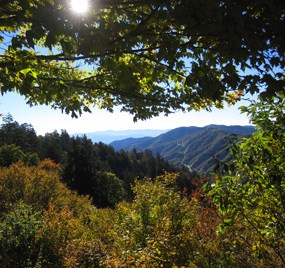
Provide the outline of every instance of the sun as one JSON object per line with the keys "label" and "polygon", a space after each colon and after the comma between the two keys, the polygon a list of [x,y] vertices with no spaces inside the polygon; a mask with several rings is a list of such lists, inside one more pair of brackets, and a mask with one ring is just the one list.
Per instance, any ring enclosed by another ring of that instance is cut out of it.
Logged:
{"label": "sun", "polygon": [[88,4],[88,0],[71,0],[71,6],[73,11],[74,9],[74,11],[79,13],[83,13],[87,11],[89,6]]}

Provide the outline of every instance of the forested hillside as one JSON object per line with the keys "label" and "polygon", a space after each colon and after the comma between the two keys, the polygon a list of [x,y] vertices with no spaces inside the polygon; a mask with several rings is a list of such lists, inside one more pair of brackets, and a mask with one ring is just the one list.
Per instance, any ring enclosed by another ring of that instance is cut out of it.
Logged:
{"label": "forested hillside", "polygon": [[231,144],[242,137],[249,136],[254,132],[254,127],[250,126],[234,126],[211,125],[203,127],[185,127],[177,128],[153,138],[148,137],[139,139],[129,139],[121,140],[110,143],[116,150],[122,149],[127,151],[135,149],[139,151],[150,150],[155,155],[161,155],[163,158],[180,167],[184,166],[201,174],[209,174],[214,168],[216,164],[216,160],[223,161],[229,160],[230,156],[228,148]]}
{"label": "forested hillside", "polygon": [[[140,152],[133,150],[128,153],[123,151],[117,152],[111,147],[101,143],[95,144],[85,137],[70,137],[66,131],[49,133],[43,136],[37,136],[31,125],[18,123],[8,116],[0,129],[0,266],[5,268],[14,267],[21,268],[82,267],[172,267],[283,267],[285,263],[284,248],[284,135],[283,124],[268,118],[268,110],[253,116],[260,125],[260,129],[250,137],[231,147],[234,158],[230,166],[225,165],[216,176],[210,179],[200,178],[195,175],[180,171],[158,156],[154,157],[150,151]],[[272,115],[275,119],[284,116],[278,108]],[[170,141],[178,134],[173,131],[165,138]],[[259,122],[260,115],[265,117]]]}
{"label": "forested hillside", "polygon": [[71,189],[75,190],[80,194],[88,194],[92,199],[94,204],[99,207],[112,207],[122,200],[131,200],[133,196],[131,189],[132,185],[136,179],[142,179],[146,177],[155,177],[162,174],[166,171],[171,172],[179,172],[181,184],[179,187],[182,188],[186,185],[191,188],[191,184],[189,178],[190,173],[181,170],[159,156],[153,156],[150,150],[140,152],[133,150],[128,152],[122,151],[116,152],[112,147],[102,143],[94,143],[85,136],[71,137],[66,131],[47,133],[43,136],[38,136],[32,126],[26,123],[20,124],[8,115],[1,126],[0,131],[0,166],[8,166],[18,161],[22,161],[29,166],[37,165],[42,160],[48,158],[61,166],[61,174],[63,182]]}

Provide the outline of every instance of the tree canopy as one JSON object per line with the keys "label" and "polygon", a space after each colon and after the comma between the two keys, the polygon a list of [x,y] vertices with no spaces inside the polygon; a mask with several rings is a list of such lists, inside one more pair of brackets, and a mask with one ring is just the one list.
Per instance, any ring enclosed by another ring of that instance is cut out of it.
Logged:
{"label": "tree canopy", "polygon": [[18,0],[12,1],[2,0],[0,10],[0,39],[1,43],[0,68],[0,79],[1,93],[15,91],[25,96],[29,105],[46,104],[77,117],[84,111],[89,111],[92,105],[111,111],[118,106],[134,115],[134,120],[148,118],[162,113],[169,114],[175,110],[210,109],[214,107],[222,108],[225,102],[234,105],[245,93],[258,94],[265,99],[270,98],[279,92],[284,92],[285,2],[280,0],[265,1],[255,0],[251,1],[187,0],[176,1],[172,0],[121,0],[111,1],[95,0],[89,1],[90,7],[88,13],[76,14],[72,12],[70,2],[62,0]]}

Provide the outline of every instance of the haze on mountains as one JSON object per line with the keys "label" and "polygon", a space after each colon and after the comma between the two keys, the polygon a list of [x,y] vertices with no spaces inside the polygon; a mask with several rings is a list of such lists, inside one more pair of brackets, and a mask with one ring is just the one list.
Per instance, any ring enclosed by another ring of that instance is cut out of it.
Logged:
{"label": "haze on mountains", "polygon": [[209,125],[204,127],[197,127],[193,126],[176,128],[160,135],[156,137],[130,138],[111,142],[110,145],[116,149],[114,150],[123,150],[130,151],[134,149],[138,151],[151,150],[154,155],[158,154],[165,159],[178,166],[185,166],[190,170],[196,171],[200,174],[208,174],[212,171],[216,164],[216,160],[223,161],[228,160],[230,156],[228,150],[230,144],[235,140],[246,136],[250,136],[254,131],[254,126],[235,126],[213,125]]}
{"label": "haze on mountains", "polygon": [[94,142],[99,143],[97,142],[102,142],[106,144],[108,144],[114,141],[126,139],[131,137],[132,138],[153,137],[155,137],[159,135],[168,131],[169,130],[164,130],[146,129],[142,129],[140,130],[114,130],[100,131],[85,133],[74,133],[73,136],[80,136],[85,135]]}

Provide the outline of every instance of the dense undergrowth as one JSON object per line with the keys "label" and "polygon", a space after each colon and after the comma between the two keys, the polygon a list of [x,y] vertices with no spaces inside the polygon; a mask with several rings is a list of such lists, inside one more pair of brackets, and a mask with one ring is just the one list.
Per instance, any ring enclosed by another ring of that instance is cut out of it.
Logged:
{"label": "dense undergrowth", "polygon": [[0,233],[0,267],[7,267],[227,267],[256,267],[262,264],[277,267],[282,267],[282,259],[272,246],[284,243],[284,237],[278,237],[268,234],[266,240],[257,235],[250,222],[245,223],[242,218],[236,218],[228,228],[223,228],[223,223],[227,223],[228,218],[220,214],[217,207],[199,186],[204,181],[197,181],[197,189],[189,195],[176,189],[177,174],[167,173],[154,179],[146,179],[142,181],[137,181],[133,188],[135,196],[134,200],[130,202],[124,201],[118,204],[115,209],[105,208],[96,208],[88,197],[79,195],[74,191],[67,188],[58,175],[58,165],[49,160],[44,160],[36,167],[28,167],[21,163],[17,163],[10,166],[1,168],[0,175],[1,214]]}

